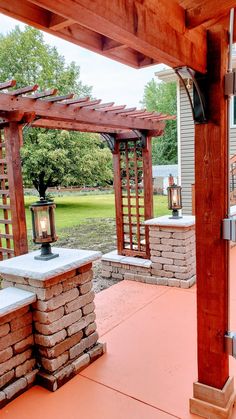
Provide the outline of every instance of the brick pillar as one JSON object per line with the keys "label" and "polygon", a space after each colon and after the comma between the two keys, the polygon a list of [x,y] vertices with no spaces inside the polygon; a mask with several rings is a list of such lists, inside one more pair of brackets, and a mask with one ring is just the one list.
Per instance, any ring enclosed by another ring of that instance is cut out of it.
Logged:
{"label": "brick pillar", "polygon": [[38,370],[36,366],[36,361],[34,351],[34,341],[32,327],[32,312],[30,304],[36,300],[35,295],[31,293],[21,290],[17,290],[13,287],[9,287],[0,291],[1,297],[0,326],[0,408],[4,407],[9,402],[32,386],[35,380]]}
{"label": "brick pillar", "polygon": [[[87,263],[82,266],[76,267],[60,274],[51,274],[49,278],[35,279],[34,275],[30,276],[30,270],[27,278],[24,273],[16,275],[2,273],[3,281],[3,288],[11,285],[33,292],[37,295],[37,300],[32,306],[33,311],[34,343],[35,354],[39,370],[37,377],[37,382],[52,391],[54,391],[92,362],[104,353],[104,345],[98,343],[98,334],[96,329],[95,316],[94,292],[92,290],[92,280],[93,276],[92,263]],[[12,264],[21,258],[21,264],[25,258],[31,258],[32,263],[34,251],[33,253],[9,260],[7,264]],[[48,262],[35,262],[36,266],[41,265]],[[62,249],[70,253],[71,249]],[[57,258],[59,264],[61,259]]]}
{"label": "brick pillar", "polygon": [[157,283],[161,285],[166,285],[187,288],[193,285],[196,279],[196,267],[195,244],[195,220],[193,216],[185,216],[179,219],[172,219],[168,216],[164,216],[145,222],[149,227],[151,262],[151,275],[157,277]]}

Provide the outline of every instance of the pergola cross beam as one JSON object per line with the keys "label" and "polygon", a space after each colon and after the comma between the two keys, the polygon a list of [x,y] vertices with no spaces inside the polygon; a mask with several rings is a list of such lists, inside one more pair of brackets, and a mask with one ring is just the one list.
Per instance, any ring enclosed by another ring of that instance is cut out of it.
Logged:
{"label": "pergola cross beam", "polygon": [[[165,125],[164,121],[168,119],[173,119],[173,116],[169,116],[156,112],[150,113],[145,109],[127,108],[123,105],[118,106],[114,106],[114,102],[102,103],[100,99],[91,100],[87,97],[83,98],[74,98],[73,93],[62,96],[54,96],[56,90],[52,89],[45,92],[34,93],[34,95],[26,95],[27,92],[35,91],[39,86],[28,86],[18,89],[0,93],[0,124],[4,125],[11,121],[13,115],[18,115],[18,123],[24,114],[33,113],[35,121],[31,120],[32,125],[48,128],[69,129],[82,130],[83,128],[87,131],[94,132],[115,132],[124,131],[135,129],[149,131],[149,130],[158,132],[162,134]],[[12,82],[7,82],[10,86]]]}

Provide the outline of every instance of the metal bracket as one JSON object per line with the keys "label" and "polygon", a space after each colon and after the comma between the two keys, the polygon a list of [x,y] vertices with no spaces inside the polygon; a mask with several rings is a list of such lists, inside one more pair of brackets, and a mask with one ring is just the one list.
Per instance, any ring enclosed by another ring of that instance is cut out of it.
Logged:
{"label": "metal bracket", "polygon": [[[191,105],[194,122],[200,124],[207,123],[207,105],[206,96],[207,80],[207,76],[203,74],[197,72],[187,67],[179,67],[175,68],[175,72],[181,81],[185,89]],[[191,97],[190,93],[183,79],[188,79],[192,80],[193,86],[193,97]]]}
{"label": "metal bracket", "polygon": [[231,218],[223,219],[222,226],[222,237],[223,239],[231,241],[236,242],[236,217],[229,217]]}
{"label": "metal bracket", "polygon": [[229,355],[234,356],[232,357],[236,358],[236,332],[230,332],[230,331],[226,333],[224,337],[225,341],[225,352]]}
{"label": "metal bracket", "polygon": [[101,135],[106,141],[112,153],[114,153],[115,149],[115,136],[111,134],[105,133],[101,133]]}
{"label": "metal bracket", "polygon": [[225,75],[225,95],[230,97],[231,96],[236,95],[236,69],[232,69],[234,70],[230,72]]}
{"label": "metal bracket", "polygon": [[137,130],[133,130],[133,132],[138,136],[136,137],[140,138],[141,146],[143,148],[145,148],[147,144],[147,139],[146,132],[144,131]]}

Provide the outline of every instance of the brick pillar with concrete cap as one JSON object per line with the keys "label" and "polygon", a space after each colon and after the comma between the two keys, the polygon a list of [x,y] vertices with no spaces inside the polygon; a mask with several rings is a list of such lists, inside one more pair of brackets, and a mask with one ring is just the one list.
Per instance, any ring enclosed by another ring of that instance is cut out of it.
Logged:
{"label": "brick pillar with concrete cap", "polygon": [[4,407],[5,405],[32,386],[35,380],[37,372],[36,361],[34,353],[34,341],[32,327],[32,303],[36,302],[36,297],[35,293],[30,292],[13,287],[9,287],[0,291],[0,408]]}
{"label": "brick pillar with concrete cap", "polygon": [[195,243],[195,216],[184,216],[178,219],[171,218],[168,215],[145,221],[145,223],[149,228],[151,260],[151,275],[158,278],[157,284],[187,288],[192,286],[196,279],[196,266]]}
{"label": "brick pillar with concrete cap", "polygon": [[37,382],[50,390],[54,391],[92,362],[104,353],[105,348],[103,344],[98,343],[98,335],[95,320],[94,292],[92,290],[92,262],[100,257],[100,252],[59,248],[54,247],[53,251],[59,253],[59,257],[48,261],[35,260],[34,256],[40,251],[33,252],[11,259],[0,262],[0,273],[3,279],[2,283],[3,287],[13,286],[36,293],[37,300],[33,305],[33,316],[35,351],[39,371],[37,375]]}

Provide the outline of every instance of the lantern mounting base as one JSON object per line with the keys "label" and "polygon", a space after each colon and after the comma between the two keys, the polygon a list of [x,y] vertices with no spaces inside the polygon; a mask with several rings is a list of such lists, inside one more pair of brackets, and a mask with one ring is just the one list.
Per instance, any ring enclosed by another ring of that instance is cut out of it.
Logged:
{"label": "lantern mounting base", "polygon": [[180,219],[184,217],[180,216],[179,217],[179,213],[178,210],[174,209],[172,211],[172,216],[168,218],[171,219]]}
{"label": "lantern mounting base", "polygon": [[52,249],[50,243],[43,243],[41,247],[41,254],[37,256],[36,256],[33,258],[37,260],[41,260],[45,261],[50,260],[54,258],[59,257],[59,254],[52,253]]}

